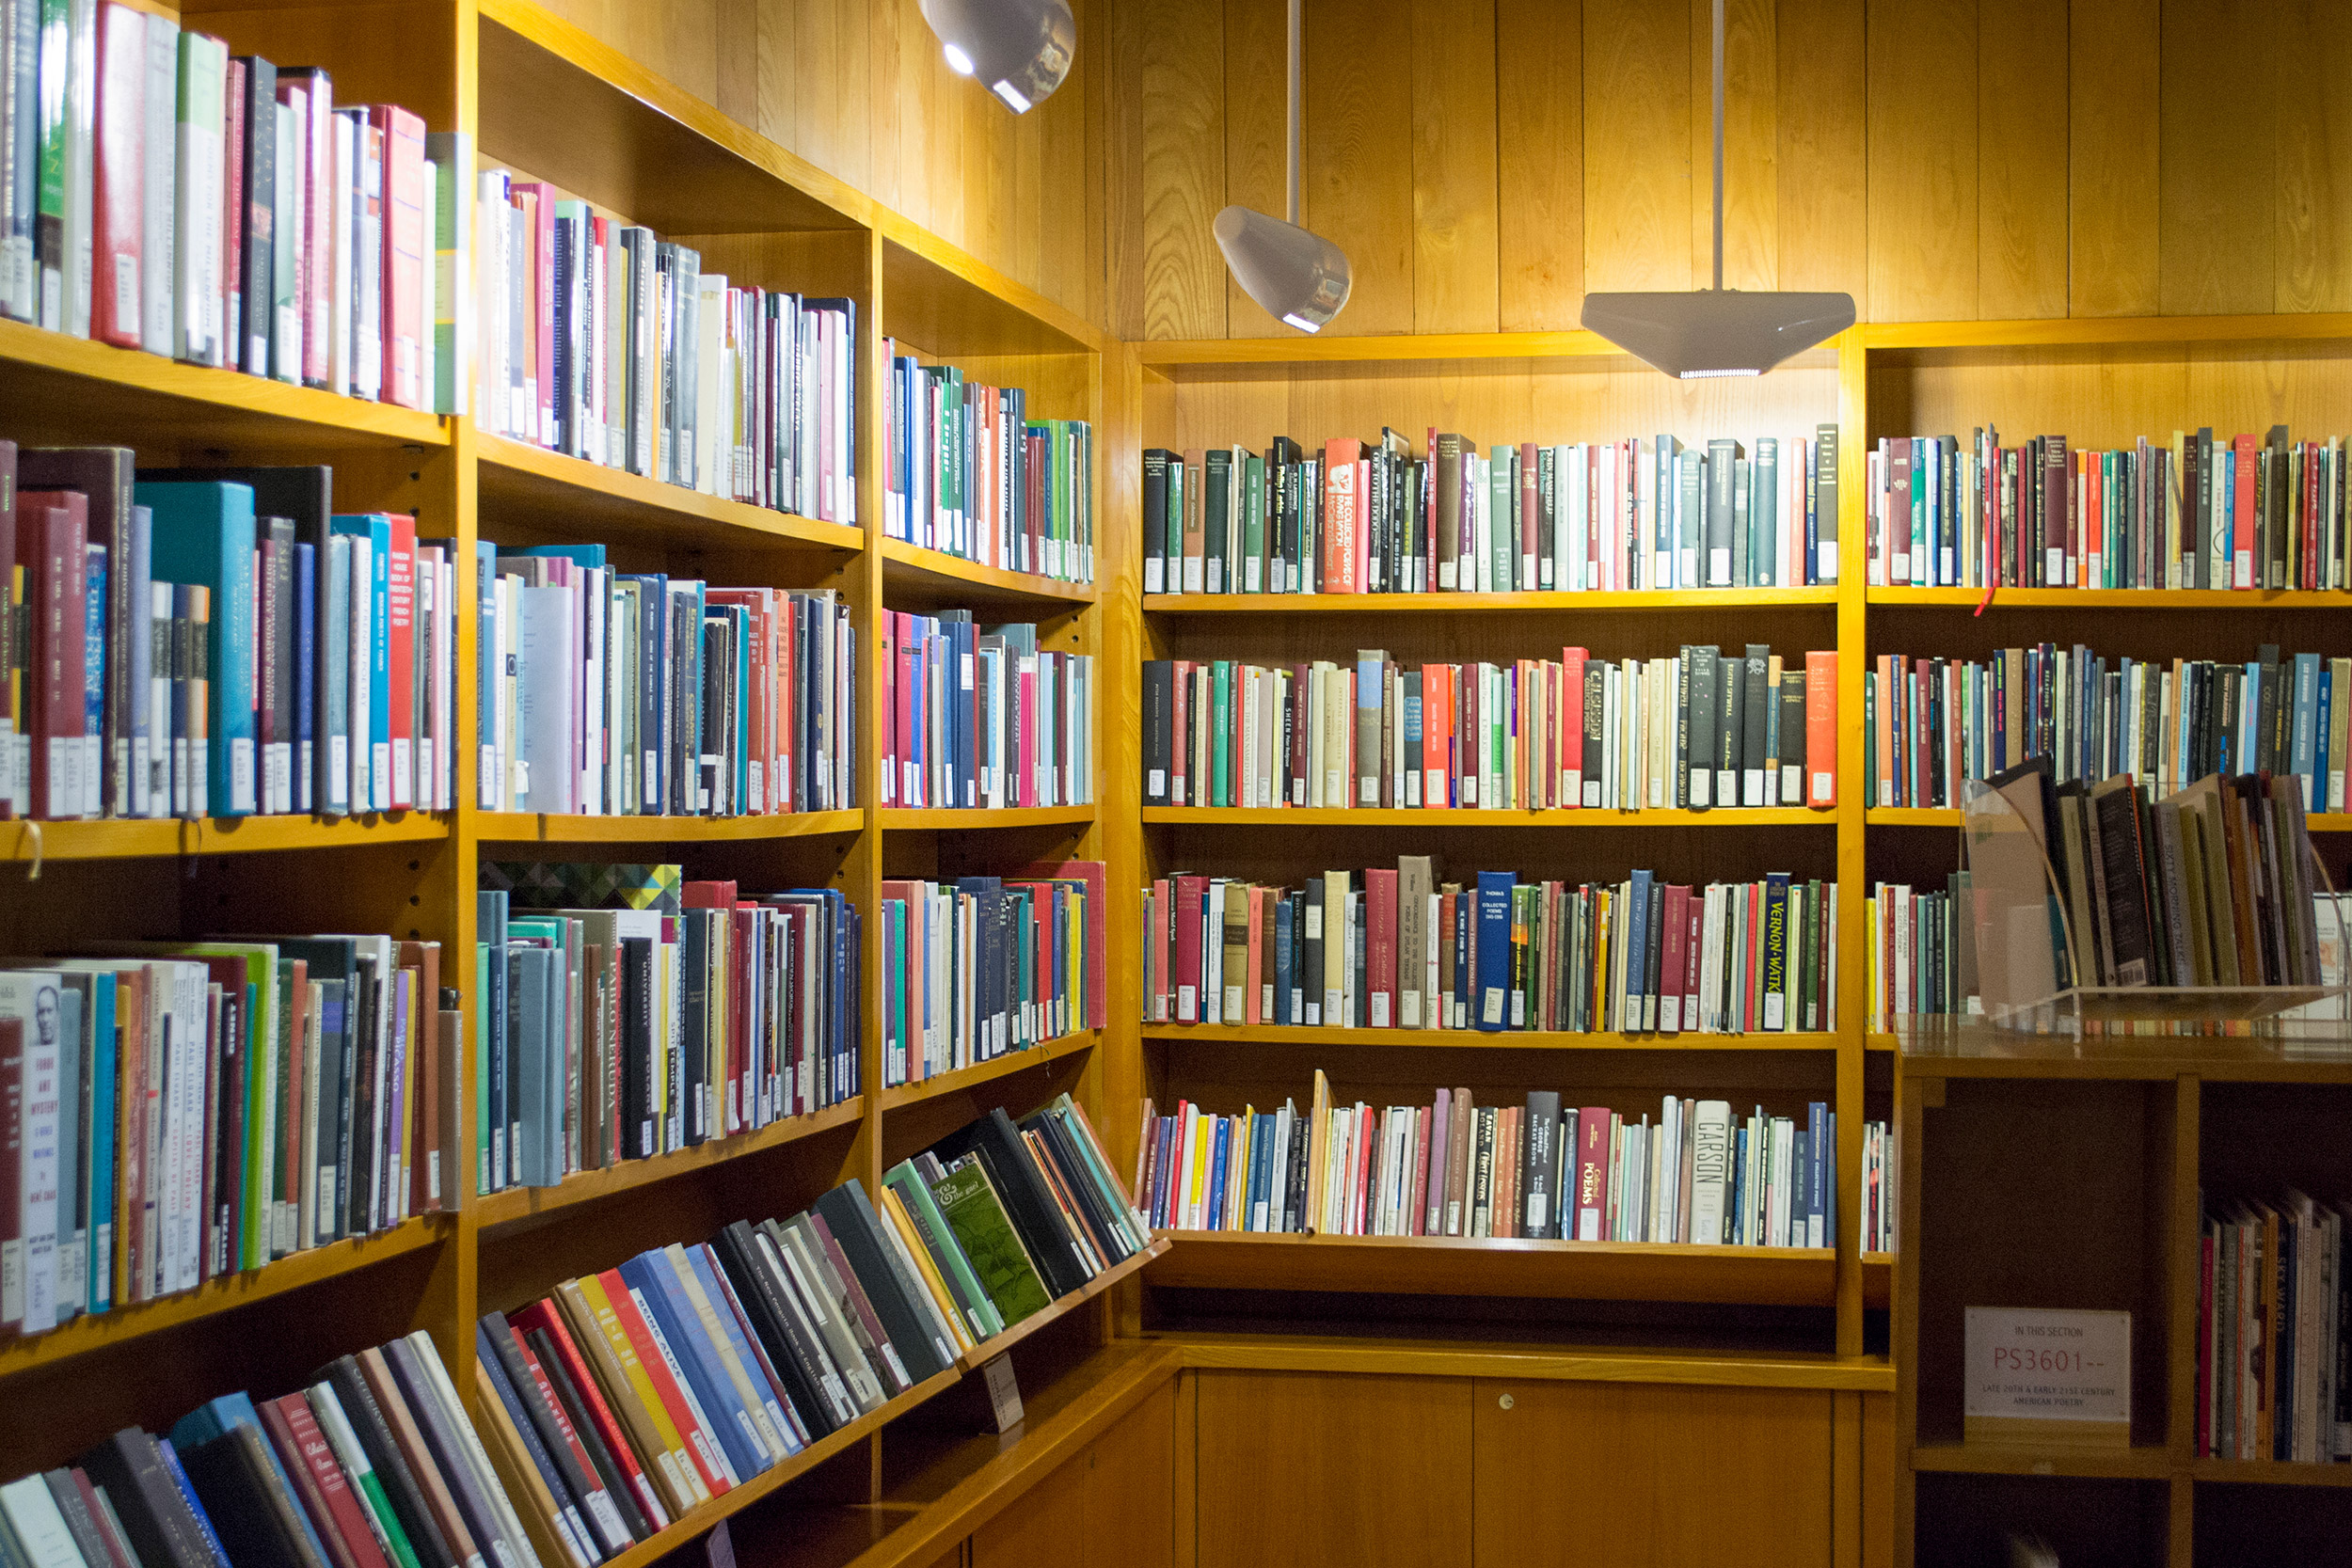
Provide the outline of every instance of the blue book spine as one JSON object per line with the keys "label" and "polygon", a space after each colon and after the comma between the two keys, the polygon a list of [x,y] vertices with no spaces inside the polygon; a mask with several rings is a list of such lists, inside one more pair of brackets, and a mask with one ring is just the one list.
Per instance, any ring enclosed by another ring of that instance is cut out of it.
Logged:
{"label": "blue book spine", "polygon": [[486,950],[487,993],[479,1045],[484,1064],[487,1107],[486,1135],[482,1137],[483,1192],[497,1192],[509,1184],[508,1145],[510,1125],[507,1113],[509,975],[506,958],[506,927],[510,895],[503,890],[478,893],[477,945]]}
{"label": "blue book spine", "polygon": [[2314,765],[2312,774],[2313,787],[2306,801],[2307,810],[2323,811],[2333,809],[2332,772],[2341,768],[2342,759],[2330,755],[2329,745],[2332,721],[2332,707],[2338,696],[2333,690],[2332,672],[2323,669],[2320,678],[2315,725]]}
{"label": "blue book spine", "polygon": [[1205,1229],[1224,1229],[1226,1173],[1234,1117],[1219,1117],[1216,1128],[1205,1203]]}
{"label": "blue book spine", "polygon": [[1630,911],[1624,936],[1628,942],[1627,974],[1628,1017],[1621,1027],[1631,1032],[1644,1028],[1642,998],[1651,990],[1647,971],[1648,950],[1646,935],[1654,873],[1637,868],[1630,875]]}
{"label": "blue book spine", "polygon": [[[329,536],[326,575],[325,651],[326,709],[324,745],[324,809],[329,815],[343,815],[351,809],[351,754],[350,659],[352,614],[351,556],[353,541],[347,537]],[[495,684],[491,658],[481,659],[482,724],[495,750]],[[493,628],[485,620],[480,649],[495,647]],[[503,800],[485,800],[485,807],[505,804]]]}
{"label": "blue book spine", "polygon": [[748,812],[751,758],[749,710],[752,693],[751,655],[752,624],[748,609],[732,605],[725,610],[731,628],[736,662],[732,723],[737,739],[734,776],[734,799],[738,814]]}
{"label": "blue book spine", "polygon": [[2319,693],[2322,668],[2321,656],[2314,653],[2296,655],[2293,697],[2293,737],[2292,770],[2303,779],[2306,810],[2317,809],[2313,803],[2320,800],[2317,784],[2318,737],[2316,728],[2320,705]]}
{"label": "blue book spine", "polygon": [[294,686],[295,759],[294,781],[295,812],[307,815],[316,810],[317,736],[316,731],[316,679],[318,619],[316,548],[311,543],[296,542],[294,571],[295,635]]}
{"label": "blue book spine", "polygon": [[[277,1449],[261,1423],[248,1393],[242,1391],[215,1398],[172,1429],[172,1441],[183,1442],[182,1430],[204,1417],[214,1429],[210,1436],[225,1435],[230,1429],[241,1427],[249,1428],[264,1439],[262,1446],[279,1482],[289,1497],[299,1497]],[[306,1511],[295,1509],[294,1514],[321,1562],[333,1562]],[[200,1443],[210,1437],[196,1437],[192,1442]]]}
{"label": "blue book spine", "polygon": [[1743,1122],[1736,1128],[1733,1138],[1728,1180],[1728,1195],[1725,1220],[1725,1243],[1730,1244],[1748,1244],[1752,1242],[1745,1229],[1747,1153],[1750,1132]]}
{"label": "blue book spine", "polygon": [[106,675],[106,623],[108,552],[103,545],[88,544],[86,547],[85,646],[85,721],[84,814],[95,816],[104,809],[104,782],[114,759],[103,757],[104,743],[103,709]]}
{"label": "blue book spine", "polygon": [[[1421,788],[1423,773],[1421,766],[1423,739],[1422,698],[1415,679],[1406,686],[1403,705],[1405,768],[1396,782],[1396,799],[1399,805],[1422,805]],[[1279,783],[1278,763],[1276,784]]]}
{"label": "blue book spine", "polygon": [[256,810],[256,762],[254,745],[255,656],[254,515],[252,489],[243,484],[190,482],[137,484],[135,497],[152,510],[152,572],[165,581],[210,588],[213,617],[207,641],[210,702],[207,771],[210,813],[216,816],[245,816]]}
{"label": "blue book spine", "polygon": [[1806,1158],[1803,1166],[1806,1184],[1804,1207],[1808,1232],[1801,1244],[1817,1247],[1832,1244],[1823,1233],[1829,1206],[1825,1186],[1829,1161],[1826,1135],[1827,1106],[1825,1102],[1812,1101],[1807,1108]]}
{"label": "blue book spine", "polygon": [[153,1438],[162,1464],[180,1493],[200,1530],[215,1568],[232,1568],[229,1556],[186,1475],[171,1440],[164,1437]]}
{"label": "blue book spine", "polygon": [[703,1326],[666,1259],[660,1252],[647,1252],[623,1263],[619,1271],[642,1308],[651,1314],[739,1482],[768,1467],[762,1448],[754,1437],[750,1418],[707,1340]]}
{"label": "blue book spine", "polygon": [[789,1453],[797,1453],[804,1446],[793,1422],[788,1419],[773,1388],[769,1385],[765,1367],[745,1338],[734,1316],[728,1291],[723,1288],[708,1258],[707,1245],[692,1245],[680,1248],[717,1320],[732,1352],[762,1402],[764,1412]]}
{"label": "blue book spine", "polygon": [[156,749],[152,727],[153,639],[151,635],[151,507],[132,506],[128,561],[118,563],[118,569],[129,573],[128,597],[131,624],[125,630],[128,644],[131,753],[128,795],[120,809],[127,815],[145,816],[168,815],[167,774],[163,781],[164,797],[157,800]]}
{"label": "blue book spine", "polygon": [[[496,645],[496,559],[500,549],[493,541],[479,541],[476,555],[477,626],[477,738],[476,788],[478,805],[485,810],[500,810],[508,802],[503,799],[498,766],[499,667],[493,656]],[[334,657],[333,628],[337,622],[331,609],[328,618],[330,672]],[[335,598],[335,585],[330,576],[329,591],[330,602]],[[335,696],[330,686],[330,707]]]}
{"label": "blue book spine", "polygon": [[116,1029],[117,980],[112,974],[93,974],[92,999],[94,1024],[88,1076],[91,1086],[88,1137],[88,1258],[87,1265],[87,1303],[91,1313],[111,1309],[116,1164],[118,1047]]}
{"label": "blue book spine", "polygon": [[1277,899],[1274,910],[1275,932],[1275,987],[1272,1022],[1288,1025],[1296,1023],[1293,1005],[1294,963],[1293,943],[1292,903],[1287,895]]}
{"label": "blue book spine", "polygon": [[1497,1033],[1508,1027],[1508,1000],[1511,966],[1511,901],[1515,879],[1512,872],[1479,872],[1477,891],[1477,953],[1479,995],[1475,998],[1475,1028]]}
{"label": "blue book spine", "polygon": [[367,800],[358,800],[360,790],[355,786],[349,809],[358,812],[379,809],[390,800],[390,752],[389,673],[389,520],[383,515],[335,515],[329,523],[332,532],[369,542],[369,576],[365,604],[361,603],[355,583],[352,611],[354,618],[366,614],[369,654],[367,712],[351,712],[352,744],[355,754],[355,784],[364,783]]}

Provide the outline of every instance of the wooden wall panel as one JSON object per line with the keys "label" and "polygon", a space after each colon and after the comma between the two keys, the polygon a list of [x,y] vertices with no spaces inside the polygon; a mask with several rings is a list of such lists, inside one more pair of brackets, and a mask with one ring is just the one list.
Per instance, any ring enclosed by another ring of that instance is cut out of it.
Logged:
{"label": "wooden wall panel", "polygon": [[2160,310],[2167,314],[2266,312],[2275,306],[2275,177],[2273,52],[2277,47],[2274,0],[2163,0],[2160,70]]}
{"label": "wooden wall panel", "polygon": [[1488,332],[1498,330],[1497,40],[1494,9],[1448,0],[1412,0],[1413,330]]}
{"label": "wooden wall panel", "polygon": [[1549,1383],[1479,1379],[1472,1394],[1478,1568],[1530,1562],[1606,1562],[1629,1568],[1660,1568],[1734,1558],[1760,1568],[1826,1568],[1832,1558],[1832,1393],[1820,1390],[1714,1388],[1629,1384]]}
{"label": "wooden wall panel", "polygon": [[1399,89],[1409,96],[1414,79],[1412,0],[1308,0],[1305,9],[1302,210],[1304,226],[1339,243],[1350,258],[1354,288],[1345,309],[1325,330],[1331,335],[1414,331],[1413,119]]}
{"label": "wooden wall panel", "polygon": [[1501,330],[1558,330],[1577,325],[1583,289],[1582,105],[1580,95],[1559,91],[1560,83],[1581,83],[1581,29],[1580,0],[1496,0],[1498,314]]}
{"label": "wooden wall panel", "polygon": [[1978,16],[1978,315],[1997,319],[2065,316],[2068,305],[2069,66],[2068,12],[2045,0],[1980,0]]}
{"label": "wooden wall panel", "polygon": [[2069,30],[2069,308],[2075,316],[2151,315],[2159,309],[2159,0],[2073,0]]}
{"label": "wooden wall panel", "polygon": [[2337,311],[2352,308],[2352,96],[2344,88],[2352,74],[2352,36],[2341,0],[2278,0],[2277,237],[2275,309]]}
{"label": "wooden wall panel", "polygon": [[1865,112],[1864,0],[1778,0],[1776,125],[1780,288],[1848,292],[1855,297],[1858,316],[1868,318],[1867,118]]}
{"label": "wooden wall panel", "polygon": [[[1224,81],[1227,106],[1224,203],[1245,205],[1277,218],[1287,216],[1286,0],[1226,0]],[[1285,330],[1230,278],[1226,278],[1229,334],[1235,337],[1275,336]]]}
{"label": "wooden wall panel", "polygon": [[1976,16],[1972,8],[1940,0],[1869,0],[1867,21],[1869,272],[1872,317],[1881,320],[1965,319],[1978,314],[1978,134]]}
{"label": "wooden wall panel", "polygon": [[[1725,0],[1724,272],[1726,288],[1764,291],[1778,288],[1780,229],[1778,218],[1776,25],[1774,0]],[[1711,284],[1713,236],[1712,165],[1713,151],[1711,0],[1692,0],[1689,39],[1690,76],[1692,267],[1694,288]]]}
{"label": "wooden wall panel", "polygon": [[1692,212],[1706,181],[1695,183],[1691,153],[1691,63],[1692,33],[1688,13],[1655,0],[1586,0],[1582,8],[1584,124],[1584,287],[1595,292],[1686,289],[1703,279],[1693,259]]}
{"label": "wooden wall panel", "polygon": [[1145,262],[1141,309],[1133,336],[1150,339],[1216,337],[1225,334],[1225,268],[1210,226],[1224,202],[1223,58],[1220,14],[1189,0],[1134,0],[1146,25],[1141,88]]}
{"label": "wooden wall panel", "polygon": [[1360,1568],[1469,1568],[1471,1546],[1471,1383],[1468,1379],[1212,1370],[1199,1374],[1197,1449],[1198,1560],[1207,1568],[1317,1568],[1343,1563]]}

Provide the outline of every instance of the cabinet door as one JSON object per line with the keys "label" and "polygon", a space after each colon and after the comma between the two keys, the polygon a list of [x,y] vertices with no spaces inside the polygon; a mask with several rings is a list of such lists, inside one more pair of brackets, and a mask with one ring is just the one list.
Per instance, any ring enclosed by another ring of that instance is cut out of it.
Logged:
{"label": "cabinet door", "polygon": [[1277,1371],[1205,1370],[1199,1374],[1197,1429],[1198,1568],[1467,1568],[1470,1560],[1470,1381],[1459,1378],[1368,1376]]}
{"label": "cabinet door", "polygon": [[970,1537],[972,1568],[1168,1568],[1171,1560],[1174,1386],[1170,1381],[1117,1421],[1084,1450],[1067,1460]]}
{"label": "cabinet door", "polygon": [[1832,1547],[1832,1399],[1828,1391],[1480,1379],[1473,1397],[1475,1544],[1479,1568],[1607,1563],[1613,1568],[1677,1568],[1694,1562],[1737,1560],[1745,1568],[1825,1568]]}

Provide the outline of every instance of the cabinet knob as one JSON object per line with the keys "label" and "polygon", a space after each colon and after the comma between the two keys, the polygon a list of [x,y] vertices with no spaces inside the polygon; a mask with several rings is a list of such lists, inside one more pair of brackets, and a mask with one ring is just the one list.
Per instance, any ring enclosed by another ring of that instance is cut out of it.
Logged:
{"label": "cabinet knob", "polygon": [[1500,1408],[1506,1411],[1513,1409],[1515,1405],[1515,1399],[1511,1393],[1506,1392],[1500,1395],[1498,1402]]}

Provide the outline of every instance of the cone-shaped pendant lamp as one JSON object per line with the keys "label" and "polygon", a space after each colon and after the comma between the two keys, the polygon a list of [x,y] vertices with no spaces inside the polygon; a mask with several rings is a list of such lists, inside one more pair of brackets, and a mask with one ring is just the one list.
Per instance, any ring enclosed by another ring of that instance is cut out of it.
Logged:
{"label": "cone-shaped pendant lamp", "polygon": [[1301,0],[1290,0],[1288,21],[1288,118],[1287,222],[1239,205],[1227,206],[1214,219],[1214,234],[1236,281],[1254,301],[1289,325],[1312,334],[1332,319],[1347,302],[1353,281],[1348,261],[1336,245],[1299,226]]}
{"label": "cone-shaped pendant lamp", "polygon": [[947,64],[959,73],[977,77],[1016,114],[1024,114],[1058,88],[1074,61],[1075,20],[1067,0],[921,0],[920,10],[942,45]]}
{"label": "cone-shaped pendant lamp", "polygon": [[1841,293],[1755,293],[1727,290],[1723,287],[1724,220],[1724,0],[1713,0],[1714,225],[1712,290],[1595,293],[1585,296],[1581,325],[1669,375],[1684,378],[1760,374],[1851,325],[1856,316],[1851,295]]}

